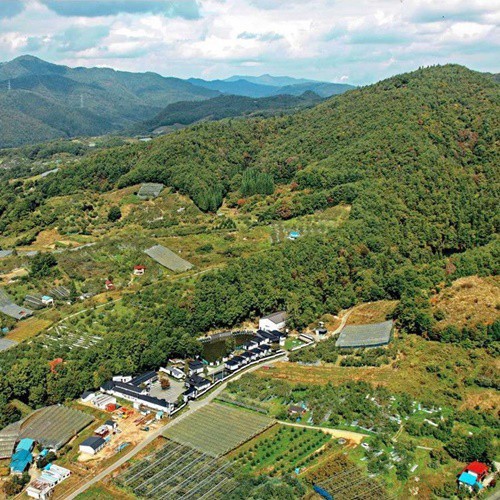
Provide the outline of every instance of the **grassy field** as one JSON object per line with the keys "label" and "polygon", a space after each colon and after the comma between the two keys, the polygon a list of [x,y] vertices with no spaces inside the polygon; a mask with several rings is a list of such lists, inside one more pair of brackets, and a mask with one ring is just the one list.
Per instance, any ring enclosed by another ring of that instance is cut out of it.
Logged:
{"label": "grassy field", "polygon": [[357,325],[375,323],[386,321],[389,314],[393,312],[397,304],[397,301],[378,301],[376,302],[371,302],[358,305],[351,310],[347,323],[349,325]]}
{"label": "grassy field", "polygon": [[[377,385],[384,386],[397,393],[406,393],[419,400],[426,400],[429,396],[429,387],[433,388],[432,395],[437,403],[448,404],[464,408],[472,408],[478,405],[484,409],[492,409],[500,406],[500,396],[492,389],[484,389],[464,384],[465,379],[481,373],[488,372],[500,363],[483,349],[469,349],[456,345],[428,341],[416,336],[409,336],[403,339],[396,339],[399,350],[397,360],[388,365],[377,367],[343,367],[331,365],[309,366],[286,362],[276,363],[271,375],[266,369],[255,372],[259,377],[285,380],[294,384],[325,384],[329,382],[339,384],[352,380],[364,381]],[[458,391],[463,399],[457,400],[450,396],[449,390]],[[439,371],[435,372],[429,371],[428,366],[439,367]]]}
{"label": "grassy field", "polygon": [[5,338],[12,341],[21,342],[27,339],[34,337],[46,328],[52,324],[50,320],[43,319],[39,317],[32,317],[25,320],[18,322],[15,327],[7,334]]}

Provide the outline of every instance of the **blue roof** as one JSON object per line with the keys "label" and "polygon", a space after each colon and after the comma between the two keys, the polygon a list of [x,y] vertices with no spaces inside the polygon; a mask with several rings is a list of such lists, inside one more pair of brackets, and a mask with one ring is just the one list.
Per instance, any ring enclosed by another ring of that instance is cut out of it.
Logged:
{"label": "blue roof", "polygon": [[477,480],[476,476],[466,472],[463,472],[459,477],[459,482],[466,484],[470,486],[474,486],[476,484]]}
{"label": "blue roof", "polygon": [[24,439],[21,439],[16,448],[16,452],[21,450],[25,450],[29,452],[33,449],[35,442],[33,439],[26,438],[22,438]]}
{"label": "blue roof", "polygon": [[12,457],[10,467],[15,472],[24,472],[28,466],[28,465],[32,463],[33,459],[32,455],[29,451],[25,450],[20,450],[15,453]]}
{"label": "blue roof", "polygon": [[42,300],[49,301],[54,299],[51,296],[45,295],[43,297],[42,295]]}
{"label": "blue roof", "polygon": [[291,231],[289,234],[290,237],[299,237],[300,235],[301,234],[297,231]]}

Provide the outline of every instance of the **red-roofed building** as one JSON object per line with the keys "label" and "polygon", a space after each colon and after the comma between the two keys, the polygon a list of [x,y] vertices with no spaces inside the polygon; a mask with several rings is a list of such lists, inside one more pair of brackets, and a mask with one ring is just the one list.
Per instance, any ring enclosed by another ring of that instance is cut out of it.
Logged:
{"label": "red-roofed building", "polygon": [[477,479],[477,481],[482,481],[488,472],[489,469],[487,465],[483,463],[477,461],[473,461],[464,468],[462,472],[466,472],[467,473],[476,475]]}
{"label": "red-roofed building", "polygon": [[115,288],[114,284],[110,280],[106,280],[105,282],[105,286],[106,290],[114,290]]}
{"label": "red-roofed building", "polygon": [[145,274],[144,273],[146,269],[146,267],[141,265],[138,265],[134,266],[134,275],[140,276]]}

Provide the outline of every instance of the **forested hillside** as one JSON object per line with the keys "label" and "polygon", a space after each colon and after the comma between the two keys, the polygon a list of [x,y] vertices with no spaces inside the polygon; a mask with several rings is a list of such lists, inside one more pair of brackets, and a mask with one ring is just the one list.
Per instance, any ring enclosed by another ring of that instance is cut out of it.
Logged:
{"label": "forested hillside", "polygon": [[[0,424],[9,420],[7,400],[15,397],[35,405],[76,397],[85,388],[97,386],[114,373],[125,373],[154,368],[174,354],[191,354],[198,349],[193,337],[212,328],[235,326],[242,321],[282,307],[290,313],[290,327],[302,328],[326,313],[334,314],[361,301],[400,299],[395,315],[404,330],[444,341],[474,343],[474,332],[467,330],[462,339],[440,336],[429,302],[430,293],[462,276],[497,274],[499,258],[497,201],[500,189],[498,136],[499,86],[488,77],[456,65],[419,69],[331,99],[311,109],[280,117],[203,123],[144,144],[120,147],[88,156],[41,180],[1,184],[0,229],[6,236],[27,229],[39,231],[59,223],[44,210],[50,198],[83,190],[97,194],[146,181],[159,181],[188,196],[204,211],[217,211],[223,202],[225,208],[248,216],[256,226],[289,219],[340,205],[351,207],[348,221],[314,236],[280,244],[251,257],[234,257],[224,269],[207,273],[192,285],[165,283],[125,297],[126,317],[102,316],[114,333],[108,334],[99,347],[64,353],[65,363],[57,374],[51,373],[46,362],[57,355],[35,340],[0,354]],[[482,347],[498,353],[498,327],[483,328]]]}
{"label": "forested hillside", "polygon": [[241,116],[271,116],[285,111],[289,112],[296,111],[302,108],[310,107],[322,101],[318,95],[311,92],[307,92],[297,97],[289,95],[279,95],[275,97],[254,98],[234,95],[221,96],[201,101],[184,101],[171,104],[152,119],[144,122],[131,129],[131,133],[150,133],[161,127],[177,127],[186,126],[203,120],[220,120],[225,118]]}
{"label": "forested hillside", "polygon": [[48,63],[32,56],[24,56],[0,65],[0,147],[10,147],[62,137],[73,137],[79,135],[97,135],[122,128],[152,117],[168,104],[182,100],[201,100],[216,96],[219,92],[195,86],[188,82],[177,78],[166,78],[154,73],[128,73],[105,68],[71,68]]}

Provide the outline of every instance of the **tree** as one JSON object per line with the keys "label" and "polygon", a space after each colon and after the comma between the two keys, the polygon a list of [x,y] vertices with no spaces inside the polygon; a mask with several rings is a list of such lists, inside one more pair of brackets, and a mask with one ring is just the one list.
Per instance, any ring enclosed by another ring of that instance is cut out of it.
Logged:
{"label": "tree", "polygon": [[50,253],[38,253],[32,258],[31,265],[31,275],[35,277],[45,277],[50,275],[53,268],[57,265],[57,261],[54,255]]}
{"label": "tree", "polygon": [[108,220],[111,222],[115,222],[121,219],[122,215],[121,211],[119,207],[115,205],[111,207],[108,213]]}

